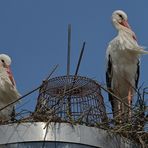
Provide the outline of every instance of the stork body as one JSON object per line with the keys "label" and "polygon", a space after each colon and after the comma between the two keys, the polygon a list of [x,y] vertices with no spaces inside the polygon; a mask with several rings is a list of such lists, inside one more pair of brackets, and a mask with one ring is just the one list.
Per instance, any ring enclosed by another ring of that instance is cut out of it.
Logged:
{"label": "stork body", "polygon": [[112,107],[113,115],[114,118],[118,117],[123,120],[126,121],[130,119],[131,113],[131,109],[132,99],[138,84],[139,74],[139,56],[142,54],[147,54],[148,52],[144,51],[143,47],[139,46],[137,42],[135,34],[131,29],[127,21],[127,16],[123,11],[119,10],[118,10],[113,13],[112,18],[113,23],[115,27],[118,31],[118,35],[110,42],[106,52],[107,60],[107,64],[106,79],[108,90],[118,97],[122,100],[122,102],[118,100],[110,94],[109,95],[109,99],[111,102]]}
{"label": "stork body", "polygon": [[[0,108],[4,107],[13,101],[14,101],[20,97],[20,95],[17,90],[16,87],[16,85],[12,74],[10,68],[11,61],[10,57],[4,54],[0,54]],[[11,119],[11,115],[14,107],[14,105],[11,105],[1,111],[0,112],[0,120],[3,121],[9,120]]]}

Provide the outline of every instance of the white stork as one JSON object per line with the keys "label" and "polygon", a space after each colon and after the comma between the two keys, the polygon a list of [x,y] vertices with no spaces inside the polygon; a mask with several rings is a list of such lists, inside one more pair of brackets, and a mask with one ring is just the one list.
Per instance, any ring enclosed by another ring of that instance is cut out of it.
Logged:
{"label": "white stork", "polygon": [[[10,69],[11,59],[8,55],[4,54],[0,54],[0,110],[3,106],[4,107],[13,101],[14,101],[20,97],[20,95],[17,90],[16,87],[16,86],[12,73]],[[11,115],[14,108],[14,105],[12,105],[0,111],[0,121],[10,120],[11,119]]]}
{"label": "white stork", "polygon": [[[129,106],[128,108],[124,103],[122,103],[116,99],[113,95],[109,94],[109,99],[111,102],[113,114],[113,117],[116,118],[117,116],[121,119],[125,121],[129,120],[131,115],[131,110],[129,107],[131,107],[132,102],[132,98],[134,94],[136,88],[137,88],[139,76],[139,62],[140,64],[139,58],[141,54],[148,54],[148,52],[143,49],[144,48],[138,45],[135,33],[132,30],[128,23],[128,19],[126,13],[120,10],[117,10],[113,12],[112,16],[112,20],[113,24],[117,30],[118,31],[118,35],[109,43],[106,54],[107,58],[107,64],[106,79],[108,90],[109,90],[113,93]],[[124,116],[119,116],[122,115]]]}

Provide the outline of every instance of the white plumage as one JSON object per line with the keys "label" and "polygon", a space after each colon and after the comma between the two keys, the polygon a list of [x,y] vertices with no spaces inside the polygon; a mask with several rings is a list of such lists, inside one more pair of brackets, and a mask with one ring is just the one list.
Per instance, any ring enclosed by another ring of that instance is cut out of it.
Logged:
{"label": "white plumage", "polygon": [[[114,94],[122,99],[122,101],[129,105],[130,108],[132,103],[132,98],[134,94],[138,84],[139,74],[139,56],[142,54],[148,54],[148,52],[143,49],[143,47],[139,46],[134,32],[132,31],[130,26],[129,25],[127,20],[128,20],[127,16],[124,11],[118,10],[112,13],[112,20],[115,27],[118,31],[118,35],[110,42],[106,53],[107,59],[107,63],[106,80],[108,89],[114,93]],[[118,116],[119,118],[127,121],[130,118],[131,114],[131,110],[123,103],[122,103],[116,99],[110,94],[109,93],[109,98],[111,102],[113,114],[114,118]],[[121,113],[124,116],[120,116]]]}
{"label": "white plumage", "polygon": [[[16,87],[16,85],[12,74],[10,68],[11,63],[11,59],[8,55],[4,54],[0,54],[0,108],[5,107],[5,106],[13,101],[14,101],[20,97],[20,95],[17,90]],[[0,112],[0,119],[1,121],[6,120],[10,120],[14,105],[12,105],[6,108],[1,111]]]}

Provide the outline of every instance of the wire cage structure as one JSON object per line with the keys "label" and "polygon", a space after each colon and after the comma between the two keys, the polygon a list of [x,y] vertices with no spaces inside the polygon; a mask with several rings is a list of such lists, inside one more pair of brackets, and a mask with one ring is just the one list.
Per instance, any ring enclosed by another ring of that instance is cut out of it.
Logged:
{"label": "wire cage structure", "polygon": [[57,77],[50,79],[46,82],[43,82],[43,86],[40,90],[36,107],[35,112],[36,115],[38,116],[42,115],[42,119],[44,115],[49,119],[46,119],[46,120],[62,122],[66,122],[84,124],[86,125],[95,126],[99,123],[107,119],[106,111],[105,106],[102,95],[101,94],[101,90],[99,84],[95,81],[91,79],[85,77],[79,76],[75,76],[69,75],[71,76],[63,76]]}

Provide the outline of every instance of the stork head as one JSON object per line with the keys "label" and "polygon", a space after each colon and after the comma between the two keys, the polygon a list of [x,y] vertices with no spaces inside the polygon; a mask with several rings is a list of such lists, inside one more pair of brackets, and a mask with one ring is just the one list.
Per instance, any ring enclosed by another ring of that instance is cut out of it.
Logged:
{"label": "stork head", "polygon": [[120,10],[117,10],[113,12],[112,16],[112,20],[114,25],[117,30],[123,30],[131,34],[132,38],[136,41],[137,41],[135,33],[132,31],[130,25],[128,23],[128,19],[127,15],[124,11]]}
{"label": "stork head", "polygon": [[9,67],[11,64],[11,59],[8,55],[4,54],[0,54],[0,61],[1,65],[5,68]]}
{"label": "stork head", "polygon": [[112,16],[112,20],[114,25],[118,30],[122,27],[127,27],[125,28],[131,29],[128,23],[128,19],[127,15],[124,11],[120,10],[117,10],[113,12]]}
{"label": "stork head", "polygon": [[6,69],[4,70],[6,71],[11,82],[13,86],[15,86],[15,82],[10,68],[11,63],[11,59],[8,55],[4,54],[0,54],[0,69],[1,67],[5,69],[2,70]]}

